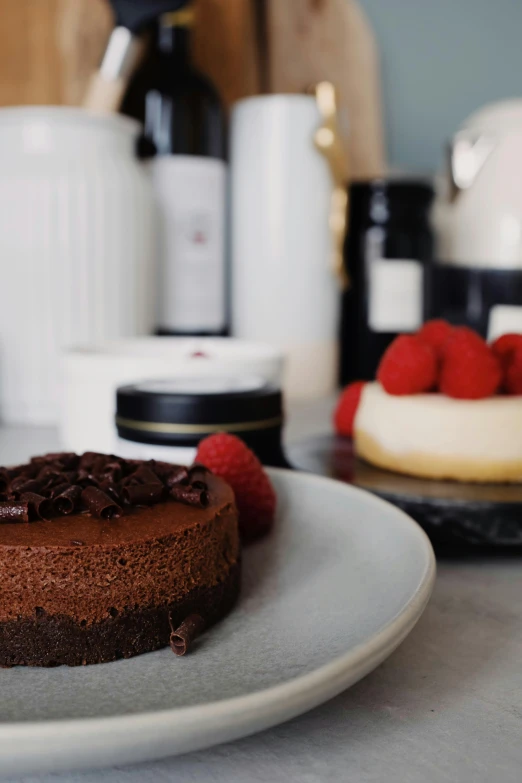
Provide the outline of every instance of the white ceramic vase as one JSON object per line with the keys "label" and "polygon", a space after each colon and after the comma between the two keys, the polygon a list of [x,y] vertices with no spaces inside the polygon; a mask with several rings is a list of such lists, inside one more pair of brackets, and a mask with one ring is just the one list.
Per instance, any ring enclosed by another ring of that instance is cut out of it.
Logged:
{"label": "white ceramic vase", "polygon": [[52,424],[57,422],[61,389],[60,357],[62,349],[75,344],[149,333],[153,323],[154,267],[154,208],[150,184],[145,170],[133,156],[139,124],[120,116],[97,116],[78,109],[50,107],[0,109],[0,255],[2,266],[0,319],[0,415],[6,423]]}

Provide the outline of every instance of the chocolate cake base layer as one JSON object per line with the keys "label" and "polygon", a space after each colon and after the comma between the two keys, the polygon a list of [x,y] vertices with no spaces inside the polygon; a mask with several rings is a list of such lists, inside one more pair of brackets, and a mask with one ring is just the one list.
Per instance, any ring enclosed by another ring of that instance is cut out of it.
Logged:
{"label": "chocolate cake base layer", "polygon": [[171,604],[157,607],[139,607],[119,613],[100,622],[82,626],[66,615],[49,615],[42,612],[37,617],[21,619],[0,623],[0,667],[10,667],[17,665],[51,667],[62,665],[74,666],[107,662],[130,657],[162,648],[168,645],[172,626],[176,628],[191,614],[201,614],[208,627],[222,618],[233,608],[238,596],[240,584],[240,567],[236,562],[223,582],[209,588],[198,588],[179,601]]}

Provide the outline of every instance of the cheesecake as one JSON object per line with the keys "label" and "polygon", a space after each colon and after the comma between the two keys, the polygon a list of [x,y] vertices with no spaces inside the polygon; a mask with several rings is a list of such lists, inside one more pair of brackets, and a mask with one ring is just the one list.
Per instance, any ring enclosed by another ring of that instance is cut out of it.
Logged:
{"label": "cheesecake", "polygon": [[354,444],[357,455],[372,464],[388,470],[429,479],[450,479],[467,482],[522,482],[522,396],[495,395],[481,399],[455,399],[439,392],[405,395],[388,394],[379,382],[370,382],[363,387],[354,422]]}

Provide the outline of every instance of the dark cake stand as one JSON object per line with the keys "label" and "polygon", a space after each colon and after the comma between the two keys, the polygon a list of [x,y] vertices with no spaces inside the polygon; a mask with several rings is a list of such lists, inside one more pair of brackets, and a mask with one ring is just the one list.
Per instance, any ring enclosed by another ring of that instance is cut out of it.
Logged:
{"label": "dark cake stand", "polygon": [[350,483],[370,491],[404,510],[422,526],[439,552],[502,549],[507,552],[522,551],[522,485],[491,485],[425,480],[401,475],[374,467],[355,457],[351,440],[326,434],[292,444],[287,449],[289,460],[294,467],[327,476]]}

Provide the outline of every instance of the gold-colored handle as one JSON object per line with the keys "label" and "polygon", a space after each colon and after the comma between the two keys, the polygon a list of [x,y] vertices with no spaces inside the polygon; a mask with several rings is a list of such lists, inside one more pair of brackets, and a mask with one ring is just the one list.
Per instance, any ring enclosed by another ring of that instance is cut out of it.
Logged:
{"label": "gold-colored handle", "polygon": [[316,147],[325,157],[329,165],[333,177],[334,185],[331,200],[329,224],[333,239],[333,269],[343,291],[349,286],[349,279],[345,268],[343,252],[345,239],[348,227],[348,193],[346,180],[347,164],[347,157],[341,137],[338,120],[337,101],[335,88],[330,82],[324,81],[316,85],[314,89],[315,98],[322,118],[321,124],[314,134],[314,142]]}

